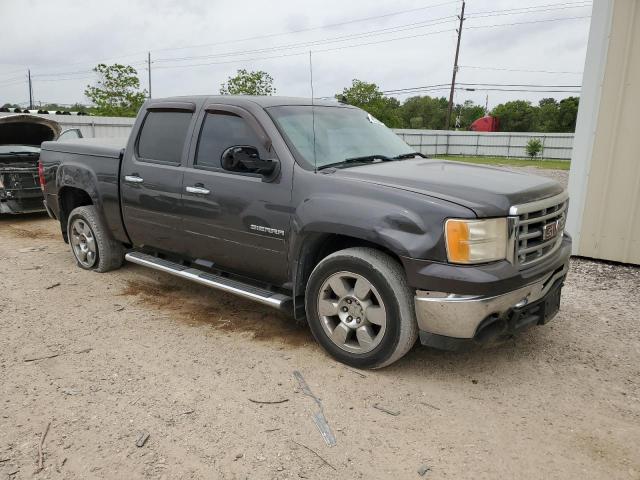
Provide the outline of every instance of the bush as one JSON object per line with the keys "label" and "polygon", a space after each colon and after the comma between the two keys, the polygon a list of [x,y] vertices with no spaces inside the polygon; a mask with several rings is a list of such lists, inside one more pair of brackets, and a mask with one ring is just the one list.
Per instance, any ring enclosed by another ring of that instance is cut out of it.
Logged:
{"label": "bush", "polygon": [[532,159],[536,158],[540,154],[542,150],[542,142],[536,138],[531,138],[527,143],[526,148],[526,152],[528,156]]}

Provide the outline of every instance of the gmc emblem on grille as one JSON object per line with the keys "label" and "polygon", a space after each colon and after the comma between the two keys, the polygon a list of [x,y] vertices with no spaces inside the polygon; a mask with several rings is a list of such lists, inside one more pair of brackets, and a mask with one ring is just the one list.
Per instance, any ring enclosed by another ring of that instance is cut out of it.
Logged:
{"label": "gmc emblem on grille", "polygon": [[558,232],[558,227],[557,222],[555,222],[544,225],[543,230],[543,241],[545,241],[552,238],[556,236]]}

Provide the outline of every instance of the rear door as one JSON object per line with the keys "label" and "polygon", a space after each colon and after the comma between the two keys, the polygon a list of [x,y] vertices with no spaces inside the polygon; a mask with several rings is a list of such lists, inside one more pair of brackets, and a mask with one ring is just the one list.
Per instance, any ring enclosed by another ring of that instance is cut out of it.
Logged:
{"label": "rear door", "polygon": [[288,268],[287,264],[286,235],[289,231],[292,171],[289,166],[281,165],[280,175],[271,181],[265,181],[261,175],[248,172],[235,172],[223,169],[221,163],[222,153],[231,146],[247,146],[257,148],[261,158],[276,159],[277,155],[264,131],[252,114],[242,108],[226,105],[209,105],[199,114],[198,133],[194,137],[189,165],[184,174],[182,195],[184,226],[190,257],[211,262],[220,268],[232,271],[268,282],[279,283],[286,281]]}
{"label": "rear door", "polygon": [[188,152],[190,135],[195,119],[195,104],[187,102],[169,102],[152,104],[146,109],[136,140],[128,145],[120,174],[121,195],[124,224],[135,247],[146,247],[179,254],[183,253],[183,224],[180,215],[181,192],[185,161]]}

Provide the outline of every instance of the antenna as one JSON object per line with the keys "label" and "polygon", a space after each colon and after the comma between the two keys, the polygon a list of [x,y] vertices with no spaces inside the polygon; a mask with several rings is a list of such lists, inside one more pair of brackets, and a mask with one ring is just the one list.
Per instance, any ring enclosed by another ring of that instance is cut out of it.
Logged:
{"label": "antenna", "polygon": [[315,119],[314,93],[313,80],[312,52],[310,49],[309,54],[309,63],[310,79],[311,95],[312,117],[313,146],[313,152],[314,168],[317,173],[316,145]]}

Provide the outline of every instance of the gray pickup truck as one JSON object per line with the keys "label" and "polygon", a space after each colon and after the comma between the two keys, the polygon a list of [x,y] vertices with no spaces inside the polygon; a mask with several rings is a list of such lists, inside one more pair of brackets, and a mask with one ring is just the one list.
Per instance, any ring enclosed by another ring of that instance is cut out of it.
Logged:
{"label": "gray pickup truck", "polygon": [[419,338],[423,345],[454,350],[496,342],[529,326],[545,324],[558,312],[562,285],[567,274],[572,239],[563,232],[569,197],[558,183],[545,178],[486,167],[427,158],[412,149],[376,119],[360,109],[335,102],[276,97],[198,96],[148,100],[141,109],[129,139],[118,143],[76,141],[43,143],[40,158],[47,211],[60,222],[62,234],[81,268],[102,272],[120,267],[127,260],[290,312],[298,321],[306,321],[319,344],[337,360],[359,368],[377,368],[391,364],[409,351]]}

